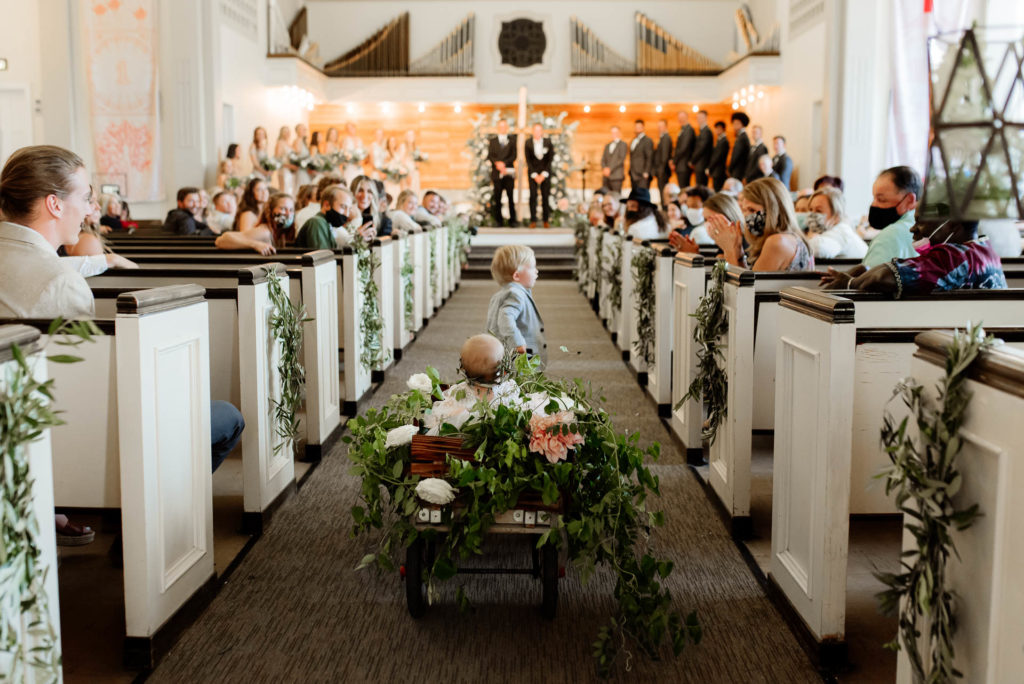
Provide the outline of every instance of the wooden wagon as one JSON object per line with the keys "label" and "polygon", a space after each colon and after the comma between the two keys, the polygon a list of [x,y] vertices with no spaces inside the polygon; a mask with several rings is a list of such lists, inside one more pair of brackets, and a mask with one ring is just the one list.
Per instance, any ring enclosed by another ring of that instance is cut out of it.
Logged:
{"label": "wooden wagon", "polygon": [[[541,580],[543,589],[542,614],[546,619],[553,619],[557,611],[558,593],[558,579],[564,575],[564,568],[559,565],[558,547],[550,543],[538,549],[537,543],[541,535],[549,529],[554,515],[563,512],[564,496],[552,505],[545,505],[538,494],[524,492],[512,508],[498,515],[487,533],[498,535],[523,535],[530,541],[532,562],[529,568],[458,568],[459,574],[528,574]],[[446,456],[469,461],[473,460],[475,449],[464,447],[460,438],[414,435],[411,446],[411,460],[405,474],[444,478],[448,471]],[[431,567],[435,558],[435,543],[419,538],[407,547],[405,563],[400,570],[405,581],[408,609],[412,617],[419,618],[424,614],[427,606],[426,597],[425,569]],[[442,506],[425,504],[415,514],[414,525],[421,530],[432,530],[442,534],[450,529],[442,521]],[[464,507],[457,499],[450,504],[456,517]]]}

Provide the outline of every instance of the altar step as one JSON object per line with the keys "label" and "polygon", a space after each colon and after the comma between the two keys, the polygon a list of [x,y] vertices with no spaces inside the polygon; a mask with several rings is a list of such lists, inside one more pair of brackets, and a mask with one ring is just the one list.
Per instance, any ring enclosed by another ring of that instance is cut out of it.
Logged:
{"label": "altar step", "polygon": [[[574,249],[570,246],[534,246],[533,249],[536,256],[538,268],[540,272],[540,278],[554,280],[572,280],[575,263]],[[478,245],[474,244],[468,258],[467,268],[464,272],[464,277],[470,279],[491,279],[490,265],[497,246]]]}

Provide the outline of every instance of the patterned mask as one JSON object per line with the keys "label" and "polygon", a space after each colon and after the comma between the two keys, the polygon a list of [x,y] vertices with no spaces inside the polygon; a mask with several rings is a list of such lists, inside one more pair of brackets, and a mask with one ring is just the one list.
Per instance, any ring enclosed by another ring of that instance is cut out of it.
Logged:
{"label": "patterned mask", "polygon": [[763,235],[765,230],[766,216],[764,210],[759,210],[744,216],[745,224],[748,231],[753,237],[759,237]]}

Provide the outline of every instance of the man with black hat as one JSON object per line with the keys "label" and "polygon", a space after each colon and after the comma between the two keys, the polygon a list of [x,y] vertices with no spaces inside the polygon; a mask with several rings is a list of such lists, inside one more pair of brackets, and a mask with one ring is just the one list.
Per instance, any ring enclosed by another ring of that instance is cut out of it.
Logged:
{"label": "man with black hat", "polygon": [[625,224],[627,236],[644,240],[663,238],[667,232],[667,227],[661,214],[650,200],[650,194],[648,189],[640,187],[633,187],[626,202]]}

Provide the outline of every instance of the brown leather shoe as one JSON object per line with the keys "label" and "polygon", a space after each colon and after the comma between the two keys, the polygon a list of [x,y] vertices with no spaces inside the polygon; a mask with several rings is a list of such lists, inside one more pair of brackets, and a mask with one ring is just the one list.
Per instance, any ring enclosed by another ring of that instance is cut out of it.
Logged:
{"label": "brown leather shoe", "polygon": [[543,227],[546,228],[550,228],[550,225],[548,221],[544,221],[543,223]]}
{"label": "brown leather shoe", "polygon": [[529,224],[529,228],[532,229],[536,228],[536,222],[532,222]]}

